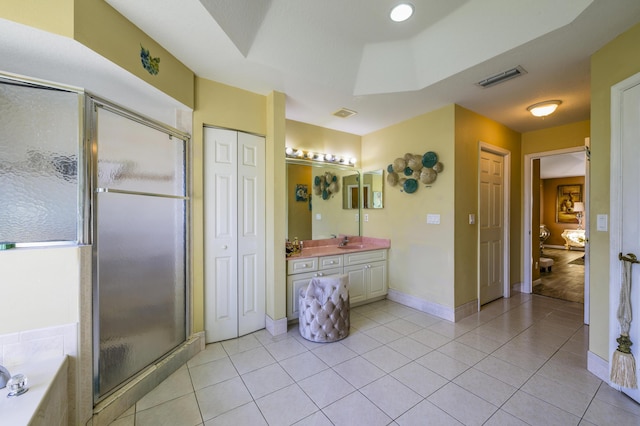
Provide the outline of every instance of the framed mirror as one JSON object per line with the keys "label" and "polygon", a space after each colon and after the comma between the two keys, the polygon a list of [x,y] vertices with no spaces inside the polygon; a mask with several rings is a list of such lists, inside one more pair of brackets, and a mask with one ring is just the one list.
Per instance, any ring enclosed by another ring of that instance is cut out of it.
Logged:
{"label": "framed mirror", "polygon": [[[356,207],[352,209],[343,209],[344,183],[344,178],[351,175],[357,183],[360,179],[360,173],[351,167],[330,164],[310,163],[306,161],[291,159],[287,159],[287,239],[292,240],[296,237],[300,240],[322,239],[329,238],[342,234],[360,236],[360,209]],[[357,197],[355,207],[360,205],[360,201]]]}
{"label": "framed mirror", "polygon": [[343,209],[356,209],[361,208],[366,209],[383,208],[383,169],[362,173],[362,180],[359,173],[344,176],[342,184],[344,191],[342,196],[343,202]]}

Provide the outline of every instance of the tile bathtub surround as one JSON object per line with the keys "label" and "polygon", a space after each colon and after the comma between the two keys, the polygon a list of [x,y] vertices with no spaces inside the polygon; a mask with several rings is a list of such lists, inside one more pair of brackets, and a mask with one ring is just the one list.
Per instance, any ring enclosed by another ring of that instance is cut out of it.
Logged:
{"label": "tile bathtub surround", "polygon": [[385,300],[354,308],[351,313],[352,327],[350,336],[341,341],[327,344],[309,342],[300,337],[295,324],[285,335],[271,336],[265,329],[237,339],[211,344],[117,419],[112,426],[138,426],[164,424],[204,426],[221,425],[424,425],[427,420],[436,425],[535,425],[539,424],[584,425],[640,425],[640,406],[587,371],[588,327],[582,324],[582,305],[539,296],[515,293],[512,298],[495,301],[465,320],[453,323],[425,314],[392,301]]}
{"label": "tile bathtub surround", "polygon": [[78,351],[77,346],[77,324],[64,325],[0,335],[0,363],[8,368],[14,365],[19,365],[27,363],[33,363],[67,355],[72,356],[77,356]]}

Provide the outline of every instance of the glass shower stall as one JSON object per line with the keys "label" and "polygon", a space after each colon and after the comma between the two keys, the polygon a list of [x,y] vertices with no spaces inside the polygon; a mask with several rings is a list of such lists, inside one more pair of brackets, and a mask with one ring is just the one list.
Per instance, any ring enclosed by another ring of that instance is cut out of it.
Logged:
{"label": "glass shower stall", "polygon": [[187,266],[187,220],[188,216],[187,177],[188,136],[112,105],[92,99],[90,108],[92,168],[92,214],[94,265],[94,401],[99,401],[137,373],[156,361],[186,340]]}

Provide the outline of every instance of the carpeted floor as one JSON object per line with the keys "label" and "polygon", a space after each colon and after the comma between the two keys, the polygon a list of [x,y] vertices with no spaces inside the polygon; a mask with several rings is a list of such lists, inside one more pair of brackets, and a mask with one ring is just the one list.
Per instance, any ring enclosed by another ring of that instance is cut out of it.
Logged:
{"label": "carpeted floor", "polygon": [[543,257],[554,259],[554,264],[550,272],[541,272],[540,280],[533,288],[533,293],[541,295],[579,303],[584,303],[584,259],[581,259],[585,252],[579,251],[571,251],[560,249],[545,248]]}

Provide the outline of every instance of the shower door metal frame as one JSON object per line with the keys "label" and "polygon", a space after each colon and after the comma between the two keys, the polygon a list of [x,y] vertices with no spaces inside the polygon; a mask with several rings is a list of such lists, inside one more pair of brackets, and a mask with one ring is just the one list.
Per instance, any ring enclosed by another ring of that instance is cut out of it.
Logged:
{"label": "shower door metal frame", "polygon": [[[98,258],[98,250],[96,240],[97,223],[98,219],[95,204],[97,194],[108,192],[127,193],[153,196],[154,194],[127,191],[102,189],[97,187],[98,160],[97,156],[98,140],[98,125],[97,120],[98,108],[102,108],[110,112],[184,141],[184,196],[169,196],[165,198],[185,199],[184,224],[184,275],[185,279],[184,308],[185,339],[182,343],[188,340],[191,327],[191,270],[190,266],[191,258],[191,187],[192,183],[191,170],[191,156],[190,135],[155,120],[130,111],[123,107],[88,93],[85,97],[84,119],[85,141],[83,152],[86,161],[85,198],[87,202],[83,203],[88,220],[83,230],[86,236],[85,240],[92,245],[92,297],[93,307],[92,311],[93,385],[93,401],[94,405],[114,393],[147,367],[143,368],[123,382],[103,395],[99,395],[100,335],[100,321],[97,262]],[[155,362],[167,357],[175,348],[160,356]]]}

